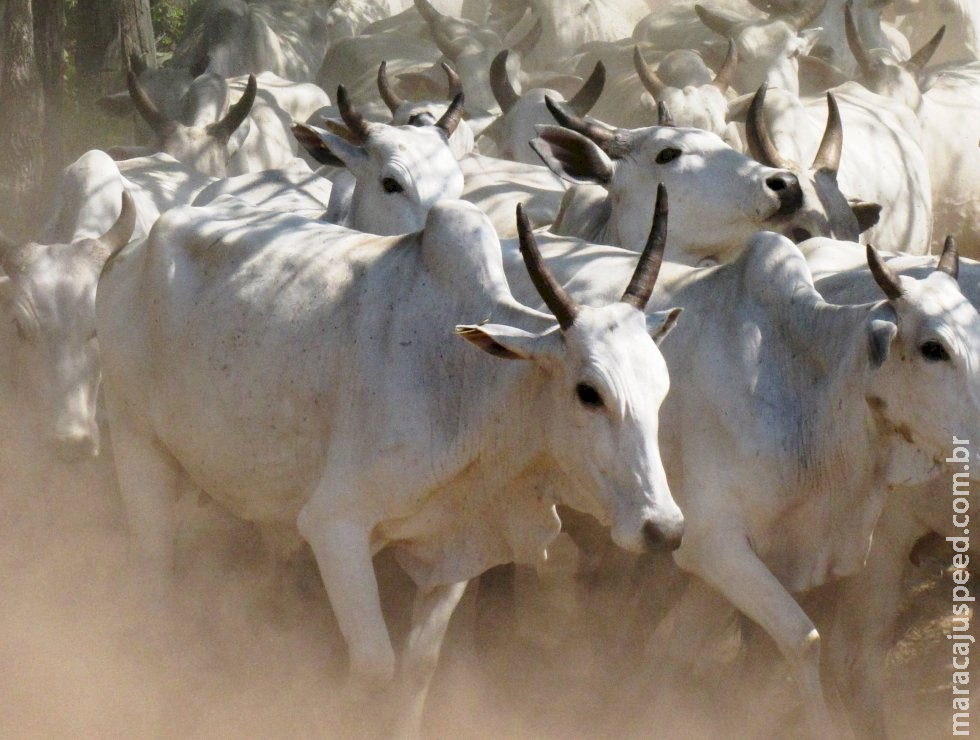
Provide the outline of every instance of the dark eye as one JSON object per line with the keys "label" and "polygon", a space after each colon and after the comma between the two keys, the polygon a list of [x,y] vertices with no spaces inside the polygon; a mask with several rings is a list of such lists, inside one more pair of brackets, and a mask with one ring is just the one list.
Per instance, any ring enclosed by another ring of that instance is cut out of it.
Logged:
{"label": "dark eye", "polygon": [[604,404],[599,392],[591,385],[584,383],[579,383],[576,387],[576,393],[580,402],[584,405],[591,408],[601,408]]}
{"label": "dark eye", "polygon": [[401,192],[403,189],[401,185],[394,179],[390,177],[387,177],[382,180],[382,186],[385,192],[392,193]]}
{"label": "dark eye", "polygon": [[927,341],[921,345],[920,350],[922,354],[927,360],[932,362],[945,361],[949,361],[950,357],[945,348],[938,341]]}
{"label": "dark eye", "polygon": [[671,162],[682,154],[681,150],[676,148],[665,148],[658,153],[655,161],[659,164],[665,164]]}

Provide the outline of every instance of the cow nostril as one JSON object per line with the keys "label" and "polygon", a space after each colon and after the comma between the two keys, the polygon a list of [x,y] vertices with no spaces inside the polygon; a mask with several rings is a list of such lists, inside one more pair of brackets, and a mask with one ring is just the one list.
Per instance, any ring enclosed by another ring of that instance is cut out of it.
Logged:
{"label": "cow nostril", "polygon": [[766,183],[771,190],[778,192],[787,188],[788,184],[783,176],[780,175],[771,177],[766,180]]}
{"label": "cow nostril", "polygon": [[648,551],[674,551],[680,547],[684,530],[683,521],[677,524],[658,525],[651,521],[647,521],[643,526],[643,535],[645,544]]}

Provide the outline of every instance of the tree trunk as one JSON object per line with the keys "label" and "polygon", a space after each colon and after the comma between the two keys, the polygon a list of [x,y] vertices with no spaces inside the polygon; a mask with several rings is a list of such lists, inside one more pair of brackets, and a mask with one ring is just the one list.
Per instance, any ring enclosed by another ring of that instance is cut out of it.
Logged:
{"label": "tree trunk", "polygon": [[45,115],[44,120],[44,148],[46,164],[44,183],[50,187],[56,179],[58,172],[65,163],[64,140],[65,123],[64,100],[64,73],[65,25],[64,0],[33,0],[34,40],[35,55],[43,91]]}
{"label": "tree trunk", "polygon": [[30,214],[36,214],[44,170],[45,155],[42,124],[45,120],[45,113],[42,81],[35,55],[32,0],[5,0],[2,26],[4,61],[0,82],[0,205],[0,212],[3,216],[3,227],[14,237],[25,237],[28,228],[36,225],[29,222]]}
{"label": "tree trunk", "polygon": [[132,58],[137,58],[150,67],[157,67],[155,40],[152,26],[149,0],[78,0],[78,34],[76,52],[76,65],[81,89],[96,96],[119,90],[121,73],[130,68]]}

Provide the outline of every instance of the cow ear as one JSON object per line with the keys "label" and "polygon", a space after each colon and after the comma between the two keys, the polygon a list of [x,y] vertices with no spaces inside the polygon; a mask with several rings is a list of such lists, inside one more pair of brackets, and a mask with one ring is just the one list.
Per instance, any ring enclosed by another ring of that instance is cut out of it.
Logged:
{"label": "cow ear", "polygon": [[684,309],[677,307],[668,310],[651,313],[647,315],[646,319],[647,329],[649,334],[658,345],[674,327],[679,316]]}
{"label": "cow ear", "polygon": [[577,183],[591,183],[607,184],[613,177],[613,161],[596,143],[581,134],[559,126],[536,126],[539,136],[531,141],[530,145],[550,170],[563,179]]}
{"label": "cow ear", "polygon": [[894,320],[882,319],[873,319],[870,324],[869,331],[869,357],[872,369],[878,369],[887,360],[892,342],[897,334],[897,325]]}
{"label": "cow ear", "polygon": [[504,359],[519,360],[540,359],[553,352],[555,338],[561,335],[556,331],[541,335],[533,334],[510,326],[491,324],[482,324],[480,325],[459,325],[454,329],[457,335],[490,354]]}
{"label": "cow ear", "polygon": [[325,130],[304,124],[293,124],[292,131],[297,140],[310,154],[318,163],[339,167],[347,167],[355,171],[357,166],[368,159],[367,155],[363,148]]}
{"label": "cow ear", "polygon": [[878,224],[882,207],[880,204],[862,201],[852,201],[848,203],[858,222],[859,234]]}

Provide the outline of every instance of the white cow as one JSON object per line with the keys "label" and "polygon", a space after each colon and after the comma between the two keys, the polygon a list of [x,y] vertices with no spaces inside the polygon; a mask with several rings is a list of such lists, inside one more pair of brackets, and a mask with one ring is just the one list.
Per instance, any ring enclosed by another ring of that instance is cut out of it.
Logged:
{"label": "white cow", "polygon": [[956,234],[962,254],[975,258],[980,257],[980,149],[977,145],[980,133],[980,61],[946,66],[935,72],[927,73],[925,67],[945,38],[945,26],[907,61],[900,61],[890,54],[866,48],[849,14],[847,18],[848,39],[862,74],[861,81],[875,92],[908,107],[917,117],[920,128],[920,143],[929,169],[934,223],[931,245],[937,251],[946,234]]}
{"label": "white cow", "polygon": [[108,230],[93,237],[80,236],[69,242],[45,244],[33,242],[18,245],[0,235],[0,266],[5,277],[0,278],[0,306],[4,323],[12,321],[16,329],[16,340],[2,351],[14,361],[13,371],[18,395],[30,397],[39,413],[46,437],[59,457],[68,462],[96,457],[100,450],[100,431],[96,412],[100,381],[98,344],[95,335],[94,309],[96,284],[103,265],[111,252],[128,244],[136,223],[136,209],[131,196],[124,190],[115,203],[120,215]]}
{"label": "white cow", "polygon": [[208,208],[175,209],[159,219],[149,238],[110,258],[98,289],[97,314],[119,483],[143,577],[163,596],[174,565],[174,492],[180,470],[229,510],[246,519],[295,527],[312,548],[350,656],[350,692],[356,696],[393,680],[396,661],[379,602],[371,555],[390,545],[419,588],[411,629],[399,667],[402,731],[417,732],[426,693],[448,620],[468,580],[496,563],[537,558],[559,530],[548,483],[562,479],[562,500],[611,524],[614,541],[628,549],[679,545],[683,520],[669,493],[657,450],[658,409],[669,384],[656,343],[673,325],[677,312],[643,316],[662,254],[666,223],[660,220],[620,302],[594,309],[572,303],[543,266],[526,222],[520,230],[531,276],[554,315],[531,310],[513,300],[504,275],[499,242],[487,219],[469,203],[436,205],[420,234],[386,239],[237,204],[232,199]]}
{"label": "white cow", "polygon": [[[980,432],[980,316],[955,283],[955,260],[948,257],[922,280],[895,276],[868,247],[871,275],[888,299],[861,305],[830,305],[815,291],[808,266],[798,249],[784,237],[765,232],[755,236],[735,262],[703,271],[665,264],[652,305],[683,305],[693,314],[662,345],[671,375],[697,381],[674,387],[663,408],[675,423],[660,434],[665,464],[688,527],[674,559],[681,568],[696,575],[764,629],[776,642],[803,693],[810,732],[821,737],[835,736],[820,682],[820,639],[813,624],[791,595],[860,571],[870,546],[873,527],[890,488],[932,481],[954,438],[974,440]],[[559,241],[541,245],[558,280],[583,301],[609,294],[632,262],[625,253],[608,247],[577,250]],[[690,657],[690,643],[670,634],[657,634],[653,643],[666,652]],[[504,252],[508,276],[518,295],[529,296],[532,290],[516,269],[512,249]],[[695,600],[680,602],[678,618],[667,623],[683,628],[699,622]],[[972,481],[980,476],[980,447],[974,446],[970,460]]]}
{"label": "white cow", "polygon": [[327,209],[331,195],[331,183],[318,172],[311,169],[303,159],[295,158],[284,167],[217,180],[201,191],[193,201],[191,205],[200,206],[207,205],[223,195],[232,195],[251,204],[270,210],[295,213],[311,219],[322,218]]}
{"label": "white cow", "polygon": [[418,231],[423,227],[429,209],[441,200],[458,198],[463,189],[463,176],[448,143],[462,113],[463,95],[459,93],[445,114],[432,126],[394,126],[366,121],[353,107],[344,88],[340,86],[336,97],[345,127],[328,121],[332,131],[297,123],[292,130],[299,141],[315,159],[323,164],[346,167],[353,178],[333,183],[327,219],[364,232],[387,235]]}
{"label": "white cow", "polygon": [[531,144],[556,175],[588,187],[571,187],[551,231],[599,243],[639,250],[644,242],[642,223],[650,220],[657,184],[663,182],[672,194],[673,210],[668,243],[668,258],[693,264],[703,260],[726,261],[743,248],[746,239],[762,228],[793,230],[793,220],[803,204],[803,194],[796,174],[759,164],[722,142],[716,135],[700,130],[659,126],[632,130],[614,129],[567,114],[553,103],[549,106],[560,122],[571,128],[544,126]]}

